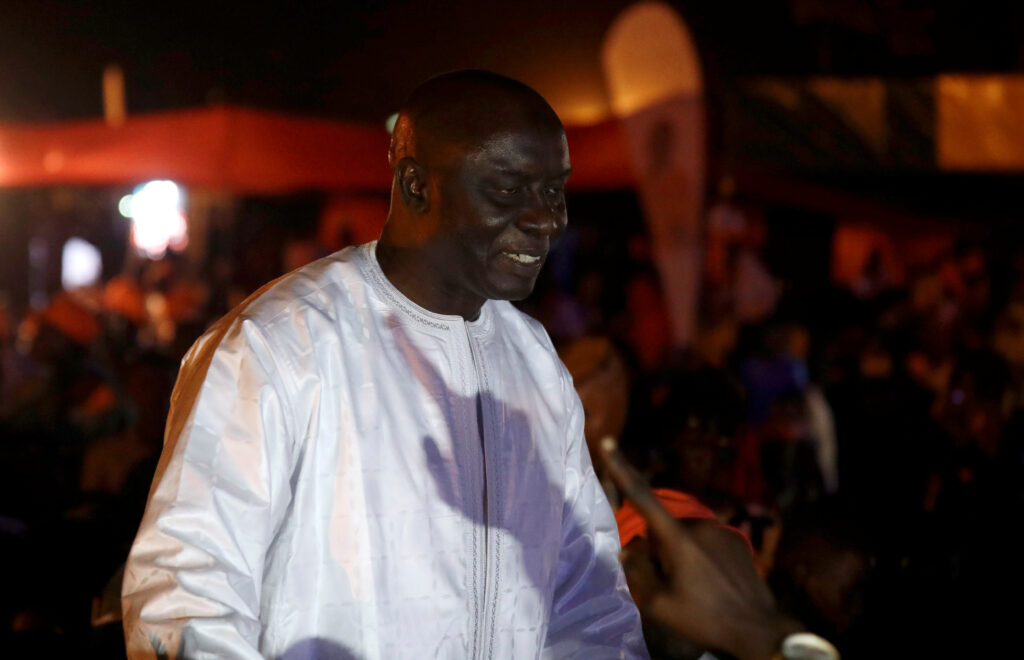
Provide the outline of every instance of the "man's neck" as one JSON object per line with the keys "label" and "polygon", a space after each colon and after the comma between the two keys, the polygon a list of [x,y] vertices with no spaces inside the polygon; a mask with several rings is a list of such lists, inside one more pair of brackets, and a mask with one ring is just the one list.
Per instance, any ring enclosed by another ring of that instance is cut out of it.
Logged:
{"label": "man's neck", "polygon": [[397,247],[382,237],[375,247],[376,257],[381,269],[390,283],[412,302],[434,313],[446,315],[461,316],[468,321],[476,320],[479,316],[481,308],[485,300],[447,283],[440,275],[438,269],[426,259],[421,251],[414,248]]}

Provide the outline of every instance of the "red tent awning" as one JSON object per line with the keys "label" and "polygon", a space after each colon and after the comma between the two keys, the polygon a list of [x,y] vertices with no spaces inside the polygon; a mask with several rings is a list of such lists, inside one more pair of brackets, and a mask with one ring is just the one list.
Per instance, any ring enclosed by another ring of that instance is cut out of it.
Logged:
{"label": "red tent awning", "polygon": [[391,179],[386,160],[388,137],[384,130],[317,119],[303,118],[234,107],[213,108],[160,113],[131,117],[120,127],[109,127],[100,119],[44,125],[0,125],[0,185],[111,184],[166,178],[191,186],[226,188],[247,192],[270,193],[307,188],[352,189],[386,187]]}
{"label": "red tent awning", "polygon": [[[344,191],[385,191],[390,185],[391,175],[386,159],[388,136],[383,128],[227,106],[131,116],[122,126],[109,127],[100,119],[47,124],[0,124],[0,186],[24,186],[74,184],[122,184],[160,178],[172,179],[187,186],[221,188],[250,193],[278,193],[308,189]],[[587,127],[569,127],[568,135],[574,170],[570,185],[574,189],[627,188],[633,184],[624,139],[617,121]]]}

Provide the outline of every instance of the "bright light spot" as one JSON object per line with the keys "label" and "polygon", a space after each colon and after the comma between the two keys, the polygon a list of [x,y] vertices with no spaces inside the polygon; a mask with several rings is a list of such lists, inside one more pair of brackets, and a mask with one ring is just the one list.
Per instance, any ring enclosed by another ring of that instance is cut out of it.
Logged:
{"label": "bright light spot", "polygon": [[398,113],[394,113],[389,115],[385,121],[385,125],[386,129],[389,134],[393,133],[398,117]]}
{"label": "bright light spot", "polygon": [[118,205],[118,209],[121,215],[127,218],[131,218],[131,203],[133,195],[129,194],[121,198]]}
{"label": "bright light spot", "polygon": [[165,180],[150,181],[136,189],[133,195],[122,198],[119,209],[124,214],[123,206],[127,207],[128,215],[132,218],[131,239],[133,244],[148,257],[154,259],[161,258],[169,248],[176,251],[183,249],[187,244],[187,221],[183,212],[183,201],[181,191],[175,183]]}
{"label": "bright light spot", "polygon": [[181,197],[179,187],[171,181],[165,180],[156,180],[144,184],[137,189],[130,202],[131,216],[137,220],[146,217],[178,210]]}
{"label": "bright light spot", "polygon": [[78,237],[72,237],[64,244],[62,252],[61,277],[62,284],[65,289],[72,289],[96,284],[100,279],[102,271],[102,258],[99,250],[92,244]]}

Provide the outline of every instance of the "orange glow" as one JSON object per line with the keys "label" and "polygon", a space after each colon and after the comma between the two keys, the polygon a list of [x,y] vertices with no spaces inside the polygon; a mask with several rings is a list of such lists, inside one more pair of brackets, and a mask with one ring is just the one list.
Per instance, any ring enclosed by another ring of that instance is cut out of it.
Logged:
{"label": "orange glow", "polygon": [[701,96],[703,92],[702,74],[698,54],[688,30],[674,9],[661,2],[642,2],[628,8],[615,20],[606,37],[602,52],[602,59],[614,111],[618,116],[626,116],[670,98],[680,96]]}
{"label": "orange glow", "polygon": [[119,66],[113,64],[108,66],[103,70],[102,81],[103,99],[105,120],[109,126],[119,126],[124,123],[126,116],[125,91],[123,72]]}
{"label": "orange glow", "polygon": [[63,169],[65,160],[63,152],[58,149],[52,149],[45,154],[43,161],[43,165],[46,171],[50,173],[55,173],[59,172]]}
{"label": "orange glow", "polygon": [[607,102],[582,100],[573,104],[557,107],[556,110],[564,123],[580,126],[585,126],[598,123],[608,118],[612,112]]}
{"label": "orange glow", "polygon": [[[138,183],[156,178],[171,179],[189,188],[219,189],[258,194],[274,194],[310,189],[352,193],[385,193],[390,190],[392,176],[387,163],[388,135],[383,126],[348,123],[225,106],[129,116],[121,127],[111,129],[103,119],[67,121],[50,124],[0,123],[0,186],[72,184],[98,185]],[[630,169],[623,136],[617,121],[589,122],[566,120],[574,171],[570,184],[574,190],[632,186],[636,180]],[[581,107],[593,105],[595,109],[581,110],[580,115],[595,115],[604,95],[582,86],[565,90],[566,104],[553,99],[553,107],[573,117],[573,100]],[[44,164],[52,149],[59,149],[62,156],[59,170],[49,169]]]}
{"label": "orange glow", "polygon": [[936,114],[936,160],[941,168],[957,170],[1024,170],[1024,124],[1020,121],[1024,113],[1024,75],[940,75],[935,82]]}
{"label": "orange glow", "polygon": [[570,60],[565,62],[565,68],[532,72],[524,79],[542,94],[566,125],[589,126],[611,118],[612,110],[603,77],[589,75],[589,68],[593,63]]}
{"label": "orange glow", "polygon": [[365,126],[263,111],[222,106],[130,116],[121,126],[112,129],[104,119],[78,120],[48,124],[0,122],[0,161],[0,185],[11,186],[74,183],[93,185],[132,183],[158,178],[174,179],[183,185],[270,194],[310,188],[340,190],[386,189],[392,180],[386,159],[388,136],[382,126]]}

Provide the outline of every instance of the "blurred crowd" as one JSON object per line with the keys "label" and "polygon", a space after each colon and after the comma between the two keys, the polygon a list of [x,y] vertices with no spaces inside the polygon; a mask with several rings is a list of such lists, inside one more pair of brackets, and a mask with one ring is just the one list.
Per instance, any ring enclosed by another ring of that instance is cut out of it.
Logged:
{"label": "blurred crowd", "polygon": [[[726,205],[709,222],[698,339],[687,351],[672,348],[665,306],[643,234],[592,261],[581,250],[568,291],[555,287],[539,300],[535,312],[560,344],[586,409],[588,438],[593,444],[609,434],[650,480],[666,507],[681,519],[700,519],[704,508],[748,538],[756,565],[784,610],[837,644],[846,657],[985,657],[1010,645],[1019,608],[1006,605],[1001,593],[1019,593],[1024,583],[1016,524],[1024,495],[1024,254],[1012,241],[953,240],[925,261],[892,265],[879,249],[869,251],[855,276],[844,282],[791,282],[774,276],[763,257],[771,229],[757,213]],[[699,657],[698,653],[663,630],[646,631],[654,657]],[[630,543],[630,515],[621,509],[618,518],[624,547]]]}
{"label": "blurred crowd", "polygon": [[18,318],[4,305],[0,305],[0,551],[3,562],[5,588],[0,591],[0,616],[4,620],[3,647],[18,657],[49,657],[72,652],[90,657],[124,657],[120,618],[120,571],[139,523],[160,452],[171,393],[181,357],[206,326],[244,298],[227,261],[215,261],[203,278],[187,275],[181,256],[170,254],[159,261],[139,260],[128,271],[98,286],[56,293],[42,309],[32,310]]}
{"label": "blurred crowd", "polygon": [[[846,657],[943,656],[961,652],[973,657],[1007,635],[1017,616],[996,594],[1021,592],[1020,545],[1014,530],[1024,491],[1024,255],[1008,244],[961,242],[894,278],[879,258],[869,258],[853,281],[810,288],[777,278],[762,258],[772,225],[727,213],[711,218],[696,343],[685,350],[676,348],[651,244],[643,231],[615,233],[599,223],[576,223],[550,258],[535,295],[521,306],[544,323],[573,375],[585,409],[588,443],[611,436],[679,518],[713,518],[743,535],[754,563],[782,608],[837,644]],[[173,255],[141,264],[93,289],[56,293],[44,308],[19,315],[0,304],[0,548],[5,576],[0,602],[5,650],[34,655],[124,656],[120,625],[120,571],[142,513],[158,454],[179,360],[203,329],[247,295],[230,261],[216,260],[198,277]],[[654,657],[697,657],[700,652],[665,631],[646,631]],[[603,480],[627,546],[641,537],[635,518],[609,479]],[[294,245],[266,256],[284,272],[300,254],[315,256],[315,246]]]}

